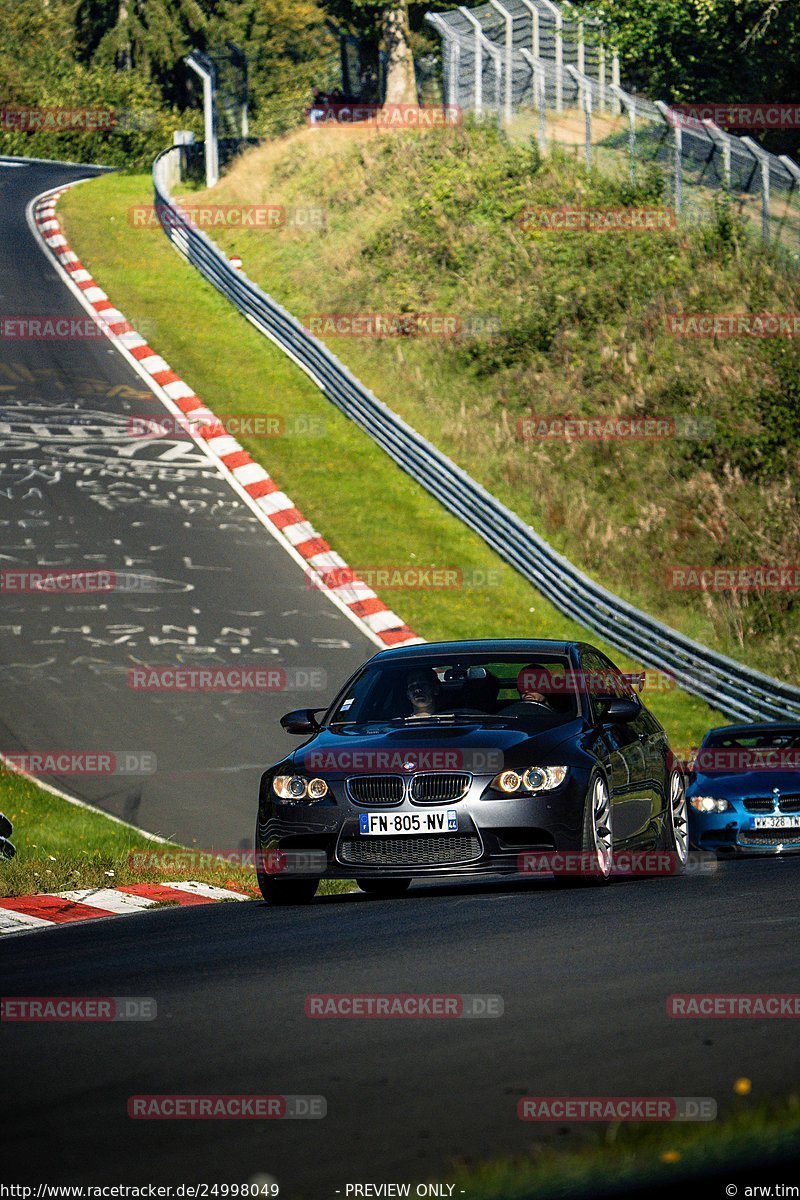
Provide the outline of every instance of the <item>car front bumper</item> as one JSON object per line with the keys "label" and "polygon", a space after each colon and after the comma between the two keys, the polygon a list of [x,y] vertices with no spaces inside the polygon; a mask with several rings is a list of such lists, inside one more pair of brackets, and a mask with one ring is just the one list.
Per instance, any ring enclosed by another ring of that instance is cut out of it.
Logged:
{"label": "car front bumper", "polygon": [[[351,800],[342,780],[328,780],[333,795],[318,804],[288,804],[277,801],[267,788],[259,810],[258,839],[262,850],[286,852],[289,871],[328,878],[379,878],[514,873],[537,870],[536,855],[556,851],[570,852],[581,850],[586,777],[572,772],[560,787],[537,796],[490,799],[482,798],[491,778],[474,778],[465,798],[432,805],[405,801],[396,805],[356,804]],[[457,812],[458,830],[443,833],[361,835],[359,817],[364,813],[423,813],[445,809]],[[313,865],[304,864],[304,852],[315,852]]]}

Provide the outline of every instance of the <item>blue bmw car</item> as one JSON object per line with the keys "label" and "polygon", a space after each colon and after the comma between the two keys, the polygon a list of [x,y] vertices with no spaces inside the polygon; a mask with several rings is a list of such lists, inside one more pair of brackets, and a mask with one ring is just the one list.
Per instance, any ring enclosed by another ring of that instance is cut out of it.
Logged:
{"label": "blue bmw car", "polygon": [[730,854],[779,854],[800,850],[800,725],[787,722],[734,725],[712,729],[706,735],[691,768],[687,789],[690,842],[695,848]]}

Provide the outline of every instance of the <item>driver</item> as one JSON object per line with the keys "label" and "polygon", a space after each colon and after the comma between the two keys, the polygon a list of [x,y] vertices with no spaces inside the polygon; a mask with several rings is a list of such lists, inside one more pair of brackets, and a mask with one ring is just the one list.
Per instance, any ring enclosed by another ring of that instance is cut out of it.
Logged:
{"label": "driver", "polygon": [[517,681],[517,687],[520,699],[503,708],[503,715],[519,716],[534,715],[538,707],[543,713],[550,714],[558,711],[559,707],[554,696],[548,692],[538,690],[547,674],[539,664],[530,664],[518,672]]}
{"label": "driver", "polygon": [[440,690],[440,683],[435,671],[431,668],[419,668],[411,671],[408,676],[407,681],[406,694],[413,707],[413,716],[433,715],[435,711],[435,700]]}

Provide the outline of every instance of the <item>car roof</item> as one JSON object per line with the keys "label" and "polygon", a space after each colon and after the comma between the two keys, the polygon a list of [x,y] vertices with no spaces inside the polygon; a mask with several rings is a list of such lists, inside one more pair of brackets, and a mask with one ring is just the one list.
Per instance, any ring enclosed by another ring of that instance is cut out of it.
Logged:
{"label": "car roof", "polygon": [[708,730],[704,736],[704,740],[712,735],[721,734],[729,734],[733,736],[741,734],[787,732],[800,730],[800,722],[784,721],[776,722],[745,723],[716,727]]}
{"label": "car roof", "polygon": [[370,661],[374,662],[379,660],[383,662],[416,658],[439,658],[446,655],[477,653],[495,655],[504,655],[510,653],[520,653],[524,656],[544,653],[566,655],[581,643],[544,639],[481,639],[476,640],[429,642],[392,648],[379,652]]}

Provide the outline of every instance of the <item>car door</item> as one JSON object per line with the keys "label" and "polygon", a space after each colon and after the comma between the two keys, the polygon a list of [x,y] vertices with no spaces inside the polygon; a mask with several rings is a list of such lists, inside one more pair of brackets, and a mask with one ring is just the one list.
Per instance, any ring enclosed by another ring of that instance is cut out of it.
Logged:
{"label": "car door", "polygon": [[583,682],[588,692],[593,719],[601,730],[601,743],[607,748],[612,795],[614,840],[617,845],[623,844],[636,835],[650,820],[652,805],[646,789],[647,770],[644,742],[646,738],[646,727],[641,714],[632,722],[611,722],[605,717],[612,700],[635,698],[618,669],[598,651],[588,647],[581,654]]}
{"label": "car door", "polygon": [[628,725],[629,733],[635,737],[640,753],[637,759],[638,784],[635,799],[626,815],[625,827],[627,836],[635,837],[644,835],[650,827],[655,835],[657,831],[656,818],[663,808],[665,792],[664,786],[666,735],[659,723],[640,701],[629,680],[604,655],[599,656],[613,675],[614,687],[624,698],[632,700],[639,705],[639,716]]}

